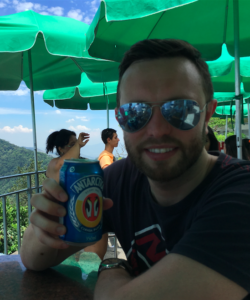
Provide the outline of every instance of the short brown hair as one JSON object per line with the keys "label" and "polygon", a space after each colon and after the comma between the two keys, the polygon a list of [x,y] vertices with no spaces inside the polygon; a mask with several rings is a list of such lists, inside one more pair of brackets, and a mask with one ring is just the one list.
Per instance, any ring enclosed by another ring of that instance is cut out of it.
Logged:
{"label": "short brown hair", "polygon": [[175,39],[149,39],[147,40],[143,40],[135,44],[126,52],[122,61],[119,67],[119,80],[117,90],[117,107],[121,106],[120,105],[120,91],[119,91],[122,78],[125,72],[133,62],[141,60],[148,60],[164,58],[177,57],[184,57],[191,61],[196,67],[200,74],[202,79],[202,83],[206,98],[209,103],[213,98],[213,87],[207,63],[202,59],[199,51],[186,41]]}

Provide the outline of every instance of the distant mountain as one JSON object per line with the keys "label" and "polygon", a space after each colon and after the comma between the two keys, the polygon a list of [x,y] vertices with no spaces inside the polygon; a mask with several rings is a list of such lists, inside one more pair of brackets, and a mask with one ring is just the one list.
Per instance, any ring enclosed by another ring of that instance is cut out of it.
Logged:
{"label": "distant mountain", "polygon": [[[33,152],[34,148],[35,147],[22,147],[28,150],[32,150]],[[40,149],[37,149],[37,152],[46,153],[46,152]]]}
{"label": "distant mountain", "polygon": [[[23,147],[19,147],[4,140],[0,139],[0,176],[14,175],[17,171],[17,167],[22,167],[26,166],[30,164],[30,159],[34,159],[34,154],[32,150],[26,149]],[[44,153],[38,152],[38,161],[42,161],[42,170],[46,169],[48,164],[53,157],[48,155]],[[0,194],[6,193],[16,179],[6,180],[0,180]]]}

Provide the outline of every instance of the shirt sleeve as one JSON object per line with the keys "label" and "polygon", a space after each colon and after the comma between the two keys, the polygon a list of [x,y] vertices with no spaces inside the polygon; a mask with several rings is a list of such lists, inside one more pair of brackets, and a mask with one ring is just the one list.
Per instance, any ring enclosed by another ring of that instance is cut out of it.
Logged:
{"label": "shirt sleeve", "polygon": [[230,185],[218,186],[216,192],[206,196],[206,202],[199,206],[197,214],[186,233],[174,247],[171,252],[186,256],[199,262],[214,270],[233,281],[245,289],[250,293],[250,179],[248,174],[247,178],[243,176],[239,179],[234,179]]}
{"label": "shirt sleeve", "polygon": [[100,161],[100,165],[102,169],[106,166],[110,166],[108,165],[112,164],[113,161],[110,156],[106,155],[105,155],[100,159],[99,163]]}

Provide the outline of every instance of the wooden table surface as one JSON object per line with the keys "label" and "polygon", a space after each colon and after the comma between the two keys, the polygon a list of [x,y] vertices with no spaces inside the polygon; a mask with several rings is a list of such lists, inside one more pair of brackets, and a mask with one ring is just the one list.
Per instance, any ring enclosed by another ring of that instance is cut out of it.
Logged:
{"label": "wooden table surface", "polygon": [[79,299],[84,300],[89,300],[93,299],[93,291],[96,280],[96,273],[91,279],[91,273],[85,282],[82,278],[82,272],[80,268],[73,266],[61,265],[44,271],[38,272],[27,270],[22,263],[19,255],[4,255],[0,257],[0,300],[41,300],[39,299],[47,300],[53,299],[54,300],[75,300]]}

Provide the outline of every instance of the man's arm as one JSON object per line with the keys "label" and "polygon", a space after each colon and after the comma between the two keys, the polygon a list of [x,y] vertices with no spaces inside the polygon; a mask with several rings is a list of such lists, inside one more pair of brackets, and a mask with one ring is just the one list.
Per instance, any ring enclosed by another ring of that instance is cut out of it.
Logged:
{"label": "man's arm", "polygon": [[140,299],[147,300],[223,300],[241,300],[249,294],[246,290],[224,276],[192,259],[178,254],[168,254],[150,269],[141,275],[133,279],[125,270],[120,269],[104,270],[100,275],[96,286],[94,300],[136,300]]}

